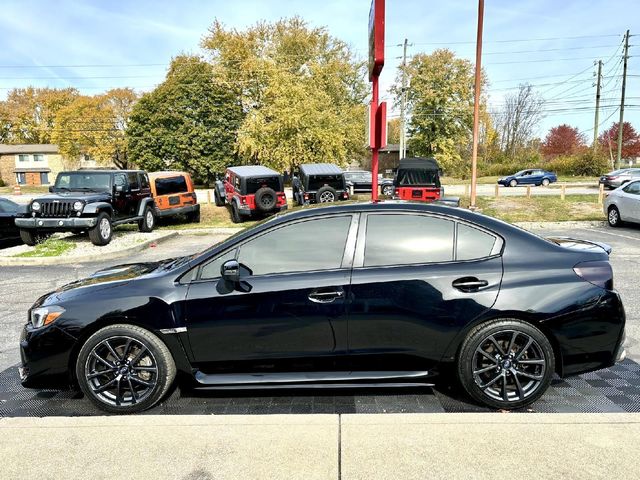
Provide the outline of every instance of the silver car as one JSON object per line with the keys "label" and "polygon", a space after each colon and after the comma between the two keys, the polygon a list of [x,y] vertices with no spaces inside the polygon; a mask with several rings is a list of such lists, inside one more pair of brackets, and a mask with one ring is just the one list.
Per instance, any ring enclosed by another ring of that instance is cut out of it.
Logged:
{"label": "silver car", "polygon": [[609,225],[613,227],[618,227],[624,222],[631,222],[640,223],[640,180],[634,180],[616,189],[607,196],[604,203],[604,212],[607,217]]}
{"label": "silver car", "polygon": [[599,178],[599,183],[604,185],[606,188],[613,189],[621,186],[632,180],[640,179],[640,168],[626,168],[624,169],[616,170],[603,175]]}

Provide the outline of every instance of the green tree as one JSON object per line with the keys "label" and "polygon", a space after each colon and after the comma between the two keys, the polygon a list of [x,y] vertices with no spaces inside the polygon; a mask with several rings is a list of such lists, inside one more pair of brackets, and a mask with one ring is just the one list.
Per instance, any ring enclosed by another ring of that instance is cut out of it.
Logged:
{"label": "green tree", "polygon": [[70,104],[79,97],[78,91],[73,88],[60,89],[27,87],[29,88],[12,89],[0,109],[5,114],[0,114],[3,118],[4,127],[0,127],[4,132],[5,141],[12,143],[51,143],[58,111]]}
{"label": "green tree", "polygon": [[[439,49],[430,54],[416,54],[407,65],[406,70],[410,86],[407,92],[407,106],[409,114],[408,129],[408,147],[414,156],[434,156],[448,173],[464,175],[469,168],[467,160],[472,135],[474,91],[474,66],[468,60],[457,58],[451,50]],[[396,82],[392,89],[397,101],[400,101],[402,71],[400,71]],[[480,102],[484,111],[486,102],[483,97]]]}
{"label": "green tree", "polygon": [[390,118],[387,123],[387,144],[400,144],[400,129],[401,125],[400,118]]}
{"label": "green tree", "polygon": [[364,64],[356,60],[352,52],[345,43],[329,35],[325,28],[312,28],[302,19],[296,17],[271,23],[260,22],[244,31],[228,30],[219,22],[215,22],[201,45],[209,53],[214,69],[230,88],[240,92],[243,106],[247,114],[238,132],[238,152],[243,163],[259,163],[280,171],[294,169],[297,164],[315,162],[331,162],[343,165],[364,154],[364,132],[365,110],[363,102],[367,95]]}
{"label": "green tree", "polygon": [[149,170],[178,169],[189,171],[208,183],[216,172],[220,172],[233,161],[237,131],[243,118],[243,113],[238,90],[215,77],[212,65],[197,56],[182,55],[173,59],[165,81],[151,92],[143,95],[133,108],[126,132],[130,158],[141,167]]}

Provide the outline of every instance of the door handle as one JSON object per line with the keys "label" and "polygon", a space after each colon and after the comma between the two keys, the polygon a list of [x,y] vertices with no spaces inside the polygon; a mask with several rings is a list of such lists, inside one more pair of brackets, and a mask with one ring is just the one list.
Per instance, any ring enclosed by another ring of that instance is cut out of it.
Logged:
{"label": "door handle", "polygon": [[488,286],[489,282],[485,280],[481,280],[474,277],[463,277],[452,282],[452,286],[457,289],[461,291],[466,293],[475,292],[484,287]]}
{"label": "door handle", "polygon": [[336,299],[344,297],[344,290],[340,289],[341,290],[327,291],[314,291],[310,293],[308,297],[310,301],[317,303],[330,303],[336,300]]}

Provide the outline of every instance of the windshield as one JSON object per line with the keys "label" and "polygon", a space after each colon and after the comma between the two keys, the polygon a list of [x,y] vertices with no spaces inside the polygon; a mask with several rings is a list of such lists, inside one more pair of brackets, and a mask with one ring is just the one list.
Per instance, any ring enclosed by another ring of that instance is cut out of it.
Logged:
{"label": "windshield", "polygon": [[433,186],[440,187],[440,184],[438,172],[433,170],[417,169],[410,169],[406,170],[398,170],[396,180],[396,186]]}
{"label": "windshield", "polygon": [[309,176],[308,185],[308,190],[316,190],[326,185],[334,188],[335,189],[344,189],[344,178],[342,174],[338,174],[334,175],[313,175]]}
{"label": "windshield", "polygon": [[110,181],[111,177],[111,173],[94,173],[73,172],[71,173],[60,173],[57,177],[54,188],[56,190],[80,190],[103,191],[110,191],[111,185]]}

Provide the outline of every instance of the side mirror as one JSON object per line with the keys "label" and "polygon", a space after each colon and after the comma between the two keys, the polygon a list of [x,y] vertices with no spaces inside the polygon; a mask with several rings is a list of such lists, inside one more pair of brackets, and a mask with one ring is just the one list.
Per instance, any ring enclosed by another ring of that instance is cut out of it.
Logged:
{"label": "side mirror", "polygon": [[116,185],[115,187],[115,191],[118,192],[123,192],[124,190],[124,186],[122,185]]}
{"label": "side mirror", "polygon": [[53,186],[49,186],[48,189],[49,193],[54,193],[54,188]]}
{"label": "side mirror", "polygon": [[240,263],[236,260],[227,260],[221,267],[221,282],[219,282],[216,288],[219,293],[224,294],[230,293],[234,290],[246,293],[251,291],[252,287],[249,283],[242,281],[242,278],[248,276],[252,275],[252,271],[248,268]]}
{"label": "side mirror", "polygon": [[221,277],[224,281],[232,284],[236,284],[240,282],[240,263],[236,260],[227,260],[221,267]]}

